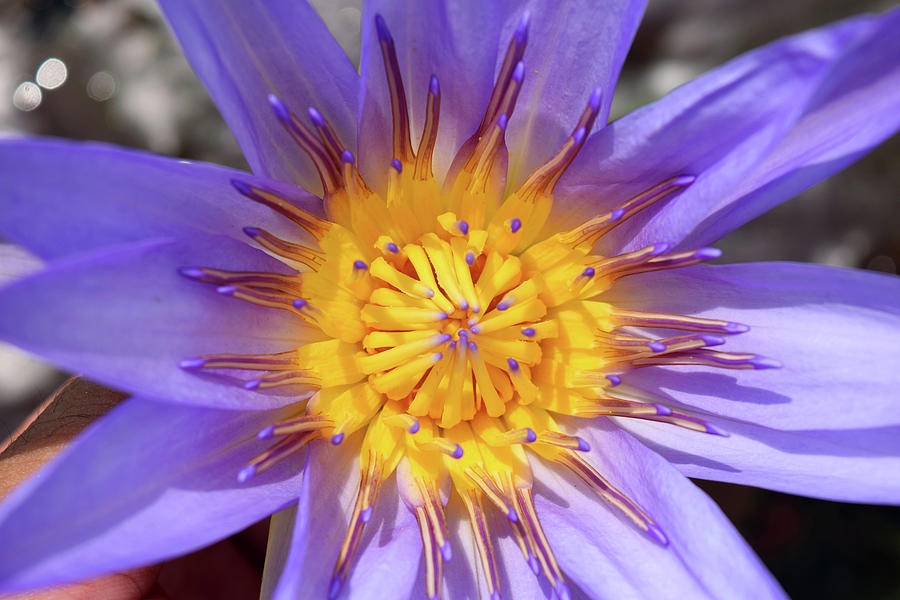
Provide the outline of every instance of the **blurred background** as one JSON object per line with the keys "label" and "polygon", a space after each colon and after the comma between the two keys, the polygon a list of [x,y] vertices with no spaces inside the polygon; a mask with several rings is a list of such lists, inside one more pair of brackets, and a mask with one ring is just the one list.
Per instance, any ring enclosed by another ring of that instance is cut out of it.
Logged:
{"label": "blurred background", "polygon": [[[3,0],[0,4],[0,135],[12,132],[106,141],[162,154],[247,168],[236,144],[200,82],[196,79],[152,0]],[[738,486],[700,482],[728,514],[793,598],[900,599],[900,513],[897,509],[821,502]],[[900,140],[897,136],[860,162],[754,221],[719,242],[727,262],[778,260],[806,261],[895,273],[900,259]],[[652,0],[616,89],[613,118],[623,115],[738,54],[782,36],[862,12],[887,10],[895,3],[877,0]],[[67,376],[10,347],[0,344],[0,439],[11,433],[32,408]],[[312,0],[353,61],[359,62],[360,3],[344,0]]]}

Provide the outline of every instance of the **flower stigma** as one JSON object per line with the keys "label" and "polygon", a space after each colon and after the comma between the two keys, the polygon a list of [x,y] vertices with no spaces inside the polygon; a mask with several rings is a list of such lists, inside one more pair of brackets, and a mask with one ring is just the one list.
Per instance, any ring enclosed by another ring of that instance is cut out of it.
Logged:
{"label": "flower stigma", "polygon": [[634,215],[687,189],[695,177],[678,173],[570,230],[552,231],[553,189],[583,146],[601,109],[602,91],[596,88],[563,145],[517,189],[505,193],[506,167],[505,132],[525,79],[524,56],[530,22],[525,14],[510,41],[480,125],[458,153],[445,180],[439,183],[431,170],[442,104],[437,75],[428,81],[424,129],[414,149],[405,90],[393,40],[382,17],[375,19],[390,97],[393,153],[383,194],[368,188],[355,161],[323,114],[311,107],[301,119],[279,97],[268,97],[274,116],[316,165],[324,191],[324,217],[303,210],[269,190],[235,179],[235,191],[294,222],[301,244],[249,225],[246,236],[299,273],[242,272],[190,266],[180,272],[190,279],[215,285],[217,292],[267,308],[285,310],[320,330],[327,339],[274,355],[213,354],[181,361],[182,369],[252,372],[243,384],[248,390],[295,386],[298,396],[293,417],[262,429],[256,437],[271,443],[236,475],[243,483],[321,438],[337,446],[353,435],[361,436],[359,489],[329,589],[329,598],[340,596],[384,481],[395,473],[402,497],[417,519],[423,544],[427,597],[440,597],[443,563],[452,559],[445,508],[452,490],[464,502],[485,583],[492,600],[501,598],[500,571],[488,514],[499,509],[531,571],[546,578],[560,599],[570,594],[534,505],[529,453],[561,466],[582,480],[595,494],[658,544],[668,545],[667,536],[648,513],[604,477],[585,457],[589,443],[566,432],[559,418],[617,417],[655,421],[711,435],[727,435],[703,419],[629,388],[626,376],[645,366],[698,365],[730,369],[778,368],[778,362],[753,354],[716,351],[727,337],[749,330],[734,322],[624,309],[596,298],[626,276],[693,265],[720,256],[712,247],[673,252],[665,242],[610,257],[593,253],[598,240]]}

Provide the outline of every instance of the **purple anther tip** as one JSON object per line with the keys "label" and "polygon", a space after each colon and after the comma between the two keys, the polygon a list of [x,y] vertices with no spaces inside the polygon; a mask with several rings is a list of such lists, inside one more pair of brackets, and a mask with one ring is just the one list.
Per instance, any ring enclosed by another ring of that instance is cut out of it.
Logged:
{"label": "purple anther tip", "polygon": [[470,332],[465,329],[459,329],[457,333],[459,338],[461,339],[466,338],[467,340],[469,333]]}
{"label": "purple anther tip", "polygon": [[258,432],[256,437],[260,440],[268,439],[274,436],[274,431],[275,427],[273,424],[262,429]]}
{"label": "purple anther tip", "polygon": [[328,600],[335,600],[340,594],[343,585],[343,581],[338,575],[332,578],[329,586],[328,595]]}
{"label": "purple anther tip", "polygon": [[659,526],[654,523],[650,523],[648,526],[648,533],[652,538],[659,543],[664,546],[668,546],[669,542],[669,539]]}
{"label": "purple anther tip", "polygon": [[207,360],[200,358],[193,358],[189,359],[186,359],[179,361],[178,366],[183,369],[189,369],[202,368],[205,364]]}
{"label": "purple anther tip", "polygon": [[341,444],[344,439],[345,435],[343,432],[332,435],[331,442],[333,445],[337,445]]}
{"label": "purple anther tip", "polygon": [[708,422],[703,423],[706,428],[708,434],[715,435],[721,437],[730,437],[730,434],[714,425]]}
{"label": "purple anther tip", "polygon": [[310,119],[316,127],[323,127],[325,124],[324,118],[321,114],[317,109],[313,107],[309,107],[307,112]]}
{"label": "purple anther tip", "polygon": [[718,258],[722,255],[722,250],[715,248],[702,248],[697,250],[694,254],[694,258],[698,260],[704,261],[711,260]]}
{"label": "purple anther tip", "polygon": [[429,86],[429,90],[432,95],[437,96],[440,92],[439,81],[436,75],[432,75],[430,79]]}
{"label": "purple anther tip", "polygon": [[516,359],[509,357],[511,358],[507,358],[507,363],[511,371],[518,371],[520,367],[519,368],[519,364],[516,360]]}
{"label": "purple anther tip", "polygon": [[467,252],[465,256],[465,262],[469,265],[471,266],[473,264],[475,260],[475,256],[473,252]]}
{"label": "purple anther tip", "polygon": [[725,339],[721,336],[709,334],[704,334],[698,337],[704,341],[706,346],[716,346],[721,345],[725,343]]}
{"label": "purple anther tip", "polygon": [[[428,300],[429,299],[433,298],[435,294],[434,290],[430,289],[431,288],[426,288],[425,292],[425,296]],[[445,314],[447,313],[442,313]]]}
{"label": "purple anther tip", "polygon": [[452,547],[448,539],[442,546],[440,550],[442,557],[445,562],[449,562],[452,558]]}
{"label": "purple anther tip", "polygon": [[506,515],[509,521],[516,523],[519,521],[518,516],[514,509],[510,507],[508,510]]}
{"label": "purple anther tip", "polygon": [[670,249],[671,245],[665,242],[659,242],[661,243],[654,244],[651,251],[651,256],[656,256],[664,253]]}
{"label": "purple anther tip", "polygon": [[391,36],[384,19],[380,14],[375,14],[375,22],[377,34],[380,41],[391,42]]}
{"label": "purple anther tip", "polygon": [[363,509],[360,513],[359,518],[360,522],[365,524],[369,522],[371,518],[372,512],[372,507],[370,506]]}
{"label": "purple anther tip", "polygon": [[690,175],[683,175],[674,179],[673,182],[674,185],[683,186],[687,186],[691,184],[696,180],[696,176]]}
{"label": "purple anther tip", "polygon": [[617,375],[606,375],[606,378],[610,381],[611,385],[612,386],[616,386],[620,385],[622,380],[620,379],[622,378]]}
{"label": "purple anther tip", "polygon": [[571,596],[569,589],[566,583],[560,580],[556,580],[555,590],[556,594],[559,600],[570,600]]}
{"label": "purple anther tip", "polygon": [[516,66],[513,72],[512,77],[513,80],[520,84],[523,81],[525,73],[525,66],[523,61],[519,61]]}
{"label": "purple anther tip", "polygon": [[469,306],[468,302],[464,300],[458,304],[459,308],[464,311],[468,310]]}
{"label": "purple anther tip", "polygon": [[666,350],[666,346],[664,343],[657,341],[653,341],[648,344],[648,346],[652,351],[657,352],[662,352]]}
{"label": "purple anther tip", "polygon": [[397,254],[399,253],[399,248],[396,243],[390,242],[385,245],[385,247],[388,251],[392,253]]}
{"label": "purple anther tip", "polygon": [[245,196],[254,195],[253,189],[251,185],[244,181],[239,179],[232,179],[230,182],[233,187],[240,193]]}
{"label": "purple anther tip", "polygon": [[586,128],[582,126],[577,129],[574,133],[572,137],[575,144],[581,144],[584,139],[585,139],[587,132]]}
{"label": "purple anther tip", "polygon": [[409,427],[408,429],[408,433],[412,434],[416,434],[420,429],[420,425],[418,420],[415,420],[414,424]]}
{"label": "purple anther tip", "polygon": [[540,565],[537,559],[533,554],[529,553],[529,556],[527,562],[532,571],[536,575],[540,575]]}
{"label": "purple anther tip", "polygon": [[481,329],[481,327],[477,324],[470,327],[470,331],[474,334],[476,334],[480,333]]}
{"label": "purple anther tip", "polygon": [[238,289],[234,286],[228,285],[224,285],[216,288],[217,293],[224,295],[230,295],[234,294]]}
{"label": "purple anther tip", "polygon": [[354,269],[359,270],[367,270],[368,266],[364,261],[360,260],[356,260],[353,264]]}
{"label": "purple anther tip", "polygon": [[532,337],[537,334],[536,333],[536,329],[530,327],[526,327],[521,329],[521,333],[527,337]]}
{"label": "purple anther tip", "polygon": [[439,335],[437,342],[438,344],[442,344],[448,342],[452,339],[452,335],[448,333],[444,333]]}
{"label": "purple anther tip", "polygon": [[290,122],[290,111],[279,97],[274,94],[268,94],[268,100],[269,104],[277,119],[284,122]]}
{"label": "purple anther tip", "polygon": [[591,267],[586,267],[580,276],[587,278],[591,278],[595,276],[595,269]]}
{"label": "purple anther tip", "polygon": [[668,416],[672,414],[672,410],[668,407],[664,405],[660,404],[653,404],[654,407],[658,416]]}
{"label": "purple anther tip", "polygon": [[526,438],[525,443],[532,443],[536,441],[537,440],[537,436],[533,429],[529,428],[526,428]]}
{"label": "purple anther tip", "polygon": [[611,212],[610,217],[610,221],[616,221],[622,218],[625,214],[625,209],[617,208]]}
{"label": "purple anther tip", "polygon": [[258,228],[254,227],[244,227],[243,232],[250,237],[256,237],[262,234],[262,230]]}
{"label": "purple anther tip", "polygon": [[255,474],[256,470],[256,465],[247,465],[241,469],[238,473],[237,478],[238,482],[243,483],[249,479]]}
{"label": "purple anther tip", "polygon": [[465,221],[461,220],[457,222],[457,228],[465,235],[468,233],[469,229],[469,224]]}
{"label": "purple anther tip", "polygon": [[527,35],[530,24],[531,15],[529,10],[524,11],[515,31],[514,35],[516,39],[520,44],[525,42],[527,39]]}
{"label": "purple anther tip", "polygon": [[442,311],[437,313],[437,320],[444,320],[448,318],[449,317],[448,313]]}
{"label": "purple anther tip", "polygon": [[472,352],[477,352],[478,348],[477,344],[473,341],[469,341],[467,345],[469,350]]}
{"label": "purple anther tip", "polygon": [[205,276],[205,273],[201,269],[194,267],[180,267],[178,270],[179,274],[188,278],[195,279],[201,278]]}
{"label": "purple anther tip", "polygon": [[457,342],[456,340],[452,341],[448,344],[448,350],[452,351],[453,350],[456,348]]}
{"label": "purple anther tip", "polygon": [[[443,353],[439,352],[435,353],[432,358],[435,363],[436,363],[443,359]],[[418,430],[418,423],[416,426],[416,430]],[[452,347],[453,343],[451,343]]]}
{"label": "purple anther tip", "polygon": [[516,217],[510,220],[510,229],[512,233],[517,233],[521,229],[522,223],[521,218]]}
{"label": "purple anther tip", "polygon": [[496,308],[500,311],[504,311],[508,309],[512,304],[512,302],[510,301],[504,300],[499,303],[498,304]]}
{"label": "purple anther tip", "polygon": [[498,590],[494,590],[494,591],[491,595],[491,600],[502,600],[502,597]]}
{"label": "purple anther tip", "polygon": [[355,160],[353,153],[349,150],[345,149],[342,153],[341,158],[343,163],[350,164],[354,164]]}
{"label": "purple anther tip", "polygon": [[242,387],[247,390],[255,390],[259,388],[261,384],[261,379],[252,379],[254,380],[249,380],[243,383]]}
{"label": "purple anther tip", "polygon": [[750,329],[750,327],[744,324],[733,322],[728,322],[724,328],[724,331],[727,333],[736,334],[748,332]]}
{"label": "purple anther tip", "polygon": [[591,448],[590,444],[582,438],[576,436],[577,444],[578,442],[577,450],[581,452],[589,452]]}
{"label": "purple anther tip", "polygon": [[309,302],[303,299],[295,299],[292,303],[293,307],[299,310],[300,310],[307,306]]}
{"label": "purple anther tip", "polygon": [[595,111],[599,110],[601,103],[603,95],[601,85],[594,88],[589,100],[589,105],[591,109]]}
{"label": "purple anther tip", "polygon": [[462,458],[463,454],[464,454],[463,449],[459,444],[456,444],[456,447],[452,455],[453,458],[458,460]]}
{"label": "purple anther tip", "polygon": [[390,161],[390,164],[391,168],[395,169],[398,173],[402,173],[403,165],[402,167],[402,162],[398,159],[395,158]]}
{"label": "purple anther tip", "polygon": [[770,369],[778,369],[783,367],[782,363],[774,359],[761,356],[756,356],[748,361],[754,368],[759,370]]}
{"label": "purple anther tip", "polygon": [[501,131],[505,131],[508,125],[508,120],[509,118],[507,113],[502,113],[497,120],[497,126]]}

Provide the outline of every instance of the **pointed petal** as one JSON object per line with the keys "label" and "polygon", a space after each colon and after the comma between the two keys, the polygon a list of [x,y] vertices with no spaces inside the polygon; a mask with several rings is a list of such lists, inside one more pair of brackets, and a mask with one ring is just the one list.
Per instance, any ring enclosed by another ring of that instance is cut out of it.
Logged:
{"label": "pointed petal", "polygon": [[749,324],[750,332],[728,338],[724,350],[754,352],[776,359],[785,365],[780,370],[725,371],[691,367],[642,369],[625,375],[623,382],[695,411],[731,436],[684,435],[676,429],[621,419],[621,425],[639,435],[688,475],[733,482],[837,500],[900,503],[900,411],[895,398],[900,381],[895,362],[900,346],[900,277],[814,265],[783,263],[750,264],[690,268],[671,273],[638,276],[617,286],[615,300],[641,310],[673,311]]}
{"label": "pointed petal", "polygon": [[[309,448],[299,504],[295,510],[280,513],[273,519],[263,585],[262,597],[278,600],[297,600],[303,598],[327,598],[333,570],[346,530],[359,482],[358,456],[360,441],[352,438],[337,446],[324,442],[314,442]],[[382,487],[370,521],[364,532],[352,572],[341,593],[341,598],[408,598],[419,573],[421,552],[417,525],[413,516],[401,502],[392,481],[387,481]]]}
{"label": "pointed petal", "polygon": [[900,380],[895,358],[900,351],[900,277],[832,267],[791,263],[750,263],[733,265],[691,267],[668,273],[645,274],[620,281],[606,298],[616,305],[640,310],[672,312],[743,323],[751,327],[748,333],[727,337],[723,351],[756,353],[780,361],[784,368],[768,370],[731,370],[685,367],[639,369],[625,375],[622,380],[652,391],[660,391],[681,403],[712,413],[777,429],[819,429],[836,430],[900,425],[900,408],[895,399]]}
{"label": "pointed petal", "polygon": [[710,215],[729,210],[729,203],[736,201],[735,191],[805,117],[806,108],[820,101],[819,94],[845,61],[851,61],[870,38],[884,45],[882,27],[889,23],[870,17],[861,17],[780,40],[744,55],[679,88],[661,100],[628,115],[595,134],[557,188],[555,227],[571,226],[616,205],[650,187],[676,175],[694,175],[698,179],[680,195],[633,218],[605,237],[602,243],[605,250],[632,249],[663,241],[676,245],[706,225]]}
{"label": "pointed petal", "polygon": [[900,429],[898,425],[840,430],[814,429],[781,430],[712,415],[701,415],[730,437],[708,436],[661,424],[618,419],[619,424],[672,463],[680,472],[689,477],[742,484],[794,494],[830,500],[871,504],[900,504]]}
{"label": "pointed petal", "polygon": [[304,114],[308,107],[315,106],[332,124],[345,144],[353,149],[356,138],[356,111],[357,75],[350,61],[314,10],[303,0],[272,0],[265,2],[247,2],[183,0],[162,0],[160,4],[196,73],[203,81],[238,141],[254,172],[281,181],[290,182],[317,193],[322,187],[312,163],[294,143],[273,115],[267,100],[269,93],[277,94],[298,114]]}
{"label": "pointed petal", "polygon": [[190,241],[157,240],[59,261],[46,270],[16,282],[0,290],[0,337],[67,369],[125,391],[177,402],[234,407],[264,408],[284,405],[295,400],[293,396],[248,391],[229,378],[202,375],[180,369],[179,361],[205,354],[225,352],[249,353],[278,352],[298,347],[315,335],[303,321],[286,311],[262,308],[218,294],[213,286],[189,280],[178,273],[179,266],[195,266],[285,272],[285,266],[259,251],[226,237],[196,237]]}
{"label": "pointed petal", "polygon": [[255,432],[279,417],[270,411],[234,411],[182,406],[134,398],[113,409],[109,414],[88,428],[62,455],[8,497],[0,507],[0,589],[6,592],[82,579],[156,562],[205,546],[243,528],[295,500],[298,489],[297,464],[284,463],[240,485],[235,474],[264,444],[252,439]]}
{"label": "pointed petal", "polygon": [[[525,3],[531,12],[532,25],[528,48],[524,57],[526,69],[525,81],[514,115],[509,124],[508,143],[510,150],[510,183],[517,186],[534,170],[554,154],[572,130],[595,88],[600,85],[603,95],[597,126],[601,127],[606,123],[618,76],[645,9],[646,0],[620,0],[606,1],[600,6],[593,0],[580,0],[561,3],[550,3],[537,0]],[[510,36],[514,22],[503,31]]]}
{"label": "pointed petal", "polygon": [[259,178],[246,173],[208,164],[177,160],[101,144],[42,139],[0,139],[0,178],[4,183],[0,196],[0,233],[42,258],[51,259],[100,248],[157,237],[184,237],[200,233],[226,236],[246,240],[241,228],[248,226],[263,227],[275,234],[297,238],[297,228],[271,210],[240,195],[231,184],[232,179],[238,179],[276,192],[305,209],[318,214],[322,212],[321,201],[296,187]]}
{"label": "pointed petal", "polygon": [[563,570],[589,597],[598,599],[679,597],[753,599],[786,597],[776,582],[712,500],[664,460],[625,432],[605,420],[597,419],[591,428],[578,430],[593,449],[586,458],[605,476],[652,515],[670,540],[668,546],[660,545],[606,505],[576,478],[543,464],[534,464],[538,513]]}
{"label": "pointed petal", "polygon": [[409,0],[400,1],[376,0],[363,5],[360,92],[360,161],[368,181],[379,189],[379,182],[384,182],[389,162],[392,158],[391,137],[392,121],[389,94],[375,22],[375,14],[383,17],[394,39],[412,121],[410,125],[415,148],[424,126],[426,101],[431,75],[438,76],[441,93],[440,126],[434,156],[434,167],[439,180],[447,170],[457,150],[477,129],[491,93],[498,48],[503,51],[508,40],[501,37],[501,30],[506,20],[519,20],[521,9],[508,11],[496,3],[484,2],[426,3]]}

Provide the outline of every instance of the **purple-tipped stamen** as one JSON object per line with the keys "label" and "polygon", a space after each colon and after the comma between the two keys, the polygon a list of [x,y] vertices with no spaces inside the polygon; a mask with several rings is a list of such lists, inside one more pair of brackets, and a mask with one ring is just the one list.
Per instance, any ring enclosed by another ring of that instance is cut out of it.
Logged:
{"label": "purple-tipped stamen", "polygon": [[461,220],[459,221],[458,221],[456,225],[460,232],[464,235],[468,234],[469,228],[469,224],[465,221]]}
{"label": "purple-tipped stamen", "polygon": [[338,445],[342,443],[344,439],[345,435],[342,431],[332,436],[331,441],[332,445]]}
{"label": "purple-tipped stamen", "polygon": [[355,260],[353,264],[353,268],[356,270],[367,270],[368,266],[364,261],[360,260]]}
{"label": "purple-tipped stamen", "polygon": [[395,158],[390,161],[390,166],[399,173],[402,173],[402,162],[398,159]]}
{"label": "purple-tipped stamen", "polygon": [[256,465],[247,465],[241,469],[238,473],[237,478],[238,482],[243,483],[245,482],[255,475],[256,471]]}
{"label": "purple-tipped stamen", "polygon": [[530,327],[526,327],[521,329],[521,333],[527,337],[532,337],[536,335],[536,331],[534,328]]}
{"label": "purple-tipped stamen", "polygon": [[399,248],[396,243],[390,242],[385,245],[386,250],[387,250],[392,253],[397,254],[399,253]]}
{"label": "purple-tipped stamen", "polygon": [[612,374],[604,376],[610,381],[612,387],[614,387],[620,385],[622,381],[620,376]]}
{"label": "purple-tipped stamen", "polygon": [[351,164],[351,165],[355,163],[355,159],[353,153],[349,150],[345,149],[342,153],[341,158],[342,162],[347,164]]}
{"label": "purple-tipped stamen", "polygon": [[511,358],[507,358],[507,363],[511,371],[515,372],[519,370],[520,367],[518,362],[516,359],[509,357]]}

